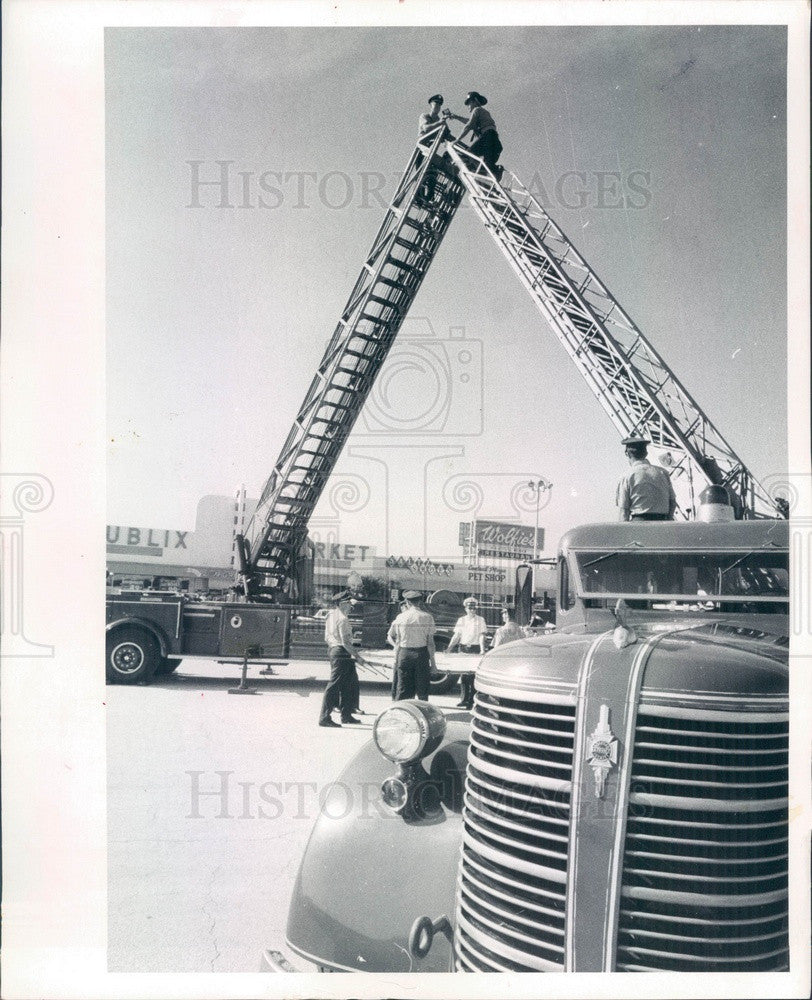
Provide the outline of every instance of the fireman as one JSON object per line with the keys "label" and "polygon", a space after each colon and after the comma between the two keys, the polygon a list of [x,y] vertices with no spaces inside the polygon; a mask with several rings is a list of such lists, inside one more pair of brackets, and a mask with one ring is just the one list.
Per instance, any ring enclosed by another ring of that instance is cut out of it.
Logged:
{"label": "fireman", "polygon": [[340,728],[339,724],[332,721],[330,714],[333,709],[340,706],[342,724],[359,724],[360,720],[352,717],[351,710],[357,706],[353,704],[354,698],[354,690],[357,679],[355,663],[366,664],[364,658],[355,650],[352,640],[352,632],[348,616],[352,605],[351,594],[346,590],[333,597],[334,608],[328,613],[325,623],[325,641],[328,647],[331,667],[331,676],[324,693],[319,719],[319,727]]}
{"label": "fireman", "polygon": [[465,127],[459,137],[458,141],[463,139],[471,131],[475,140],[467,147],[471,153],[482,158],[486,166],[494,175],[497,181],[502,180],[503,166],[496,164],[503,150],[492,114],[483,109],[488,102],[486,97],[475,91],[469,91],[463,104],[469,109],[470,118],[466,119],[447,110],[444,113],[444,117],[465,123]]}
{"label": "fireman", "polygon": [[[487,631],[487,624],[484,618],[477,614],[478,603],[474,597],[467,597],[463,603],[465,614],[457,620],[454,631],[447,647],[449,653],[459,646],[460,651],[464,653],[478,653],[484,656]],[[474,672],[462,672],[460,676],[461,699],[456,707],[465,708],[469,710],[473,708],[474,692]]]}
{"label": "fireman", "polygon": [[419,604],[423,595],[419,592],[410,590],[403,593],[405,609],[395,618],[390,627],[387,640],[395,649],[394,681],[392,695],[394,701],[415,698],[426,701],[429,697],[431,671],[436,671],[434,637],[435,623],[432,615],[420,609]]}
{"label": "fireman", "polygon": [[[424,177],[424,183],[416,202],[419,207],[430,208],[435,196],[438,171],[445,173],[452,173],[452,168],[448,156],[445,152],[440,156],[435,155]],[[428,98],[429,111],[420,115],[418,141],[446,120],[440,114],[444,99],[442,95],[436,94]],[[425,155],[418,150],[415,166],[419,168],[423,161]],[[449,134],[446,128],[444,133]]]}
{"label": "fireman", "polygon": [[665,469],[651,465],[647,458],[648,439],[638,436],[630,436],[621,441],[631,468],[618,483],[616,495],[616,504],[619,509],[619,519],[623,521],[636,520],[673,520],[677,504],[670,477]]}

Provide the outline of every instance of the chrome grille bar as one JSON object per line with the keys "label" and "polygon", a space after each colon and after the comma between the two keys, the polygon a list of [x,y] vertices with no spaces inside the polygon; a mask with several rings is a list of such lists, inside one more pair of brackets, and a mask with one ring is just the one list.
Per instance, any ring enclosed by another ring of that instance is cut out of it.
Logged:
{"label": "chrome grille bar", "polygon": [[564,915],[575,709],[572,704],[562,704],[560,692],[547,704],[536,691],[530,702],[479,691],[475,704],[464,799],[464,832],[458,892],[455,967],[460,971],[562,971],[564,966]]}
{"label": "chrome grille bar", "polygon": [[788,877],[787,835],[788,736],[786,702],[776,699],[774,714],[748,714],[746,705],[727,714],[687,708],[662,714],[659,707],[640,708],[632,766],[630,808],[626,834],[615,967],[620,971],[758,971],[788,968],[787,901]]}

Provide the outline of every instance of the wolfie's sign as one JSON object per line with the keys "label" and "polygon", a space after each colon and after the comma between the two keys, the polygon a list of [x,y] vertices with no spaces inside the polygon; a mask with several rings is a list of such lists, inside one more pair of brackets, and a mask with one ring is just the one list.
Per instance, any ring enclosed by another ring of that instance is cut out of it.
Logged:
{"label": "wolfie's sign", "polygon": [[[474,544],[479,548],[481,555],[483,550],[506,558],[515,557],[521,558],[532,557],[534,550],[534,528],[505,522],[477,520],[474,524],[475,528]],[[470,522],[460,522],[460,545],[470,545]],[[544,544],[544,530],[539,527],[536,549],[542,551]]]}

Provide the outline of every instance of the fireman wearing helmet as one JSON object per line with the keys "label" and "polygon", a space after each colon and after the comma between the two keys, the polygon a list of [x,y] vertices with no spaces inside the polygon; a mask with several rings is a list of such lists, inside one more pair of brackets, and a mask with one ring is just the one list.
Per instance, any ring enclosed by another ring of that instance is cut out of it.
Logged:
{"label": "fireman wearing helmet", "polygon": [[650,464],[647,459],[647,447],[649,442],[645,437],[631,436],[622,441],[626,455],[631,467],[618,483],[616,497],[616,504],[619,509],[619,517],[620,521],[641,520],[673,520],[677,504],[670,477],[665,469]]}
{"label": "fireman wearing helmet", "polygon": [[[464,653],[474,653],[485,654],[485,639],[487,632],[487,624],[484,618],[477,614],[477,602],[475,598],[469,596],[463,603],[466,613],[457,620],[451,639],[447,648],[447,652],[451,652],[459,646],[460,651]],[[461,700],[456,707],[462,707],[470,710],[473,706],[474,690],[474,673],[470,672],[460,673]]]}
{"label": "fireman wearing helmet", "polygon": [[497,162],[503,150],[493,117],[485,108],[488,99],[474,90],[467,94],[464,103],[471,116],[467,119],[445,110],[444,117],[462,122],[466,125],[459,137],[461,141],[470,131],[475,139],[468,148],[471,153],[482,158],[485,164],[499,182],[502,177],[503,169]]}

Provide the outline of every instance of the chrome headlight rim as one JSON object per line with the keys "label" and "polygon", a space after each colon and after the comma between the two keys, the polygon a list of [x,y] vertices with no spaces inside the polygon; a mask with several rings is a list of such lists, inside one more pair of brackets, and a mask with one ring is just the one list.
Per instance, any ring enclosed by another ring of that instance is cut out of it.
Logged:
{"label": "chrome headlight rim", "polygon": [[[395,764],[406,765],[416,763],[434,751],[440,744],[445,734],[446,726],[445,716],[440,710],[426,702],[415,699],[395,702],[378,716],[373,724],[373,740],[380,753]],[[393,713],[400,713],[403,717],[403,721],[409,728],[412,736],[418,738],[414,749],[397,752],[387,743],[384,735],[387,723],[391,723],[396,717]]]}

